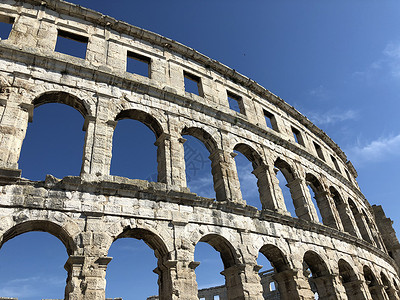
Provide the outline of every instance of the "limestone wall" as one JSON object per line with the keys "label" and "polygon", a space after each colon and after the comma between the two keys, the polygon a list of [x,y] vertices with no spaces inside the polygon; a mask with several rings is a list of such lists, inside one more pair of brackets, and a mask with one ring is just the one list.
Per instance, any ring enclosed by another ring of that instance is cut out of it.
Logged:
{"label": "limestone wall", "polygon": [[[106,267],[111,258],[106,255],[113,241],[122,237],[143,238],[153,248],[158,259],[160,299],[196,299],[197,287],[194,270],[198,263],[194,261],[194,246],[201,241],[211,244],[223,256],[228,299],[263,299],[256,260],[260,250],[272,263],[276,272],[276,280],[282,299],[314,299],[312,289],[317,289],[321,299],[346,299],[349,295],[361,299],[397,299],[399,279],[397,264],[388,254],[388,244],[381,238],[371,206],[360,191],[356,181],[357,173],[340,148],[324,133],[292,107],[253,81],[216,61],[169,39],[78,6],[60,1],[21,1],[3,0],[0,9],[0,21],[13,24],[9,37],[0,42],[0,206],[0,231],[3,243],[16,235],[33,230],[47,231],[62,239],[70,256],[65,266],[69,273],[65,299],[104,299]],[[64,103],[77,109],[85,119],[85,142],[81,175],[60,180],[49,175],[43,183],[21,178],[18,161],[28,122],[35,120],[34,108],[51,102]],[[113,131],[118,121],[127,118],[141,121],[153,131],[157,139],[158,183],[110,176]],[[208,199],[192,194],[186,186],[183,135],[192,135],[204,143],[210,153],[216,199]],[[234,150],[241,152],[252,162],[258,182],[262,210],[248,206],[242,197],[234,159]],[[79,58],[55,51],[57,40],[62,35],[87,43],[86,58]],[[280,169],[288,182],[297,217],[289,216],[275,173]],[[139,58],[149,64],[149,77],[127,72],[128,57]],[[199,96],[185,90],[185,76],[197,82]],[[323,224],[319,223],[307,185],[314,189]],[[228,96],[237,99],[240,113],[229,108]],[[271,120],[271,129],[265,121],[265,115]]]}

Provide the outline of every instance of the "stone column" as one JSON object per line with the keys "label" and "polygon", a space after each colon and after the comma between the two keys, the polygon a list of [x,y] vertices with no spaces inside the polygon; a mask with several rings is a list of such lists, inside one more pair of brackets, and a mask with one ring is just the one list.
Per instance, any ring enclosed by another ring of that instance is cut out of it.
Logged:
{"label": "stone column", "polygon": [[364,288],[364,281],[360,280],[354,280],[349,282],[343,283],[343,285],[346,291],[346,294],[348,298],[349,299],[358,300],[368,300],[368,296]]}
{"label": "stone column", "polygon": [[318,219],[315,208],[309,196],[308,188],[304,180],[300,178],[296,178],[287,184],[290,190],[291,196],[293,200],[296,214],[299,219],[303,219],[309,221],[317,222]]}
{"label": "stone column", "polygon": [[171,135],[166,133],[162,133],[157,139],[155,143],[153,144],[157,146],[158,177],[158,182],[166,183],[168,187],[176,190],[180,190],[186,188],[186,176],[185,169],[184,150],[183,143],[187,140],[179,136]]}
{"label": "stone column", "polygon": [[292,269],[292,274],[296,291],[295,293],[294,291],[289,295],[286,296],[289,297],[294,297],[292,298],[285,298],[293,300],[291,299],[311,300],[315,300],[314,294],[311,289],[308,279],[304,274],[303,270],[301,269]]}
{"label": "stone column", "polygon": [[84,123],[83,130],[86,131],[83,159],[81,174],[90,174],[101,178],[110,174],[113,134],[117,121],[104,121],[91,116],[87,116]]}
{"label": "stone column", "polygon": [[65,291],[65,300],[78,300],[83,299],[83,292],[81,288],[82,284],[83,278],[82,272],[85,258],[84,256],[79,256],[71,255],[68,259],[64,267],[68,274]]}
{"label": "stone column", "polygon": [[260,196],[260,200],[262,204],[262,208],[272,210],[282,214],[286,213],[286,207],[284,201],[282,197],[276,197],[274,186],[273,176],[271,176],[271,172],[270,167],[266,165],[262,165],[253,170],[253,174],[257,177],[257,184],[259,191]]}
{"label": "stone column", "polygon": [[5,96],[1,96],[0,99],[0,168],[2,169],[2,173],[7,172],[3,175],[18,177],[20,176],[21,172],[18,168],[18,162],[23,141],[26,133],[28,121],[32,121],[34,105],[23,103],[19,104],[12,102]]}
{"label": "stone column", "polygon": [[159,275],[159,300],[173,300],[177,299],[198,300],[198,289],[196,280],[195,269],[200,263],[199,262],[182,260],[183,261],[171,260],[166,260],[157,267],[154,272]]}
{"label": "stone column", "polygon": [[315,283],[319,297],[319,299],[330,300],[335,300],[339,299],[336,294],[335,284],[334,282],[337,275],[333,275],[329,274],[331,275],[327,275],[315,277],[314,276],[311,280]]}
{"label": "stone column", "polygon": [[263,293],[259,275],[257,274],[261,267],[257,265],[251,264],[238,264],[227,268],[220,273],[225,276],[225,285],[227,289],[227,295],[228,299],[236,300],[243,299],[253,300],[257,299],[262,300],[263,298]]}
{"label": "stone column", "polygon": [[321,191],[315,194],[315,195],[319,210],[320,210],[321,215],[323,224],[339,230],[342,230],[341,222],[338,219],[337,213],[335,213],[336,207],[334,200],[330,197],[330,193],[326,191]]}
{"label": "stone column", "polygon": [[283,300],[289,300],[300,299],[299,294],[296,283],[294,279],[295,272],[291,270],[286,270],[281,272],[280,272],[273,275],[273,279],[276,281],[280,295],[280,299]]}
{"label": "stone column", "polygon": [[386,294],[384,290],[384,286],[379,284],[373,286],[369,286],[369,290],[373,300],[389,300],[389,299]]}
{"label": "stone column", "polygon": [[342,202],[338,204],[337,203],[337,208],[339,211],[339,216],[340,214],[342,224],[345,231],[354,236],[358,236],[357,235],[356,225],[354,220],[351,216],[352,214],[348,204]]}
{"label": "stone column", "polygon": [[104,256],[105,257],[86,257],[83,272],[84,278],[82,288],[85,300],[101,300],[105,299],[105,295],[106,281],[105,277],[106,275],[106,269],[108,264],[112,258]]}
{"label": "stone column", "polygon": [[233,158],[231,154],[222,150],[218,149],[211,153],[209,157],[211,161],[211,169],[213,177],[214,184],[214,188],[216,193],[216,201],[230,201],[242,204],[245,204],[242,198],[239,181]]}

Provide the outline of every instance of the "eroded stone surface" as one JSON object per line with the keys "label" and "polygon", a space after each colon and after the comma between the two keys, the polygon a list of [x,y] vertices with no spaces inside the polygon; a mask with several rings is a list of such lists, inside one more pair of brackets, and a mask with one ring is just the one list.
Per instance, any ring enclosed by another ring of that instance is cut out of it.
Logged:
{"label": "eroded stone surface", "polygon": [[[68,275],[64,299],[104,299],[109,247],[117,238],[125,237],[142,238],[153,249],[158,260],[159,299],[197,299],[197,286],[195,274],[194,248],[199,241],[207,242],[222,254],[225,270],[221,270],[226,279],[226,298],[231,299],[264,299],[256,260],[260,251],[270,260],[275,269],[274,279],[278,285],[281,299],[313,299],[316,290],[322,299],[399,299],[399,244],[390,222],[379,207],[372,208],[360,191],[356,181],[357,173],[340,148],[324,133],[292,107],[253,81],[214,60],[169,39],[75,5],[55,0],[29,0],[23,1],[3,0],[0,9],[0,21],[14,23],[9,38],[0,42],[0,231],[2,244],[19,234],[34,230],[46,231],[58,237],[65,244],[69,257],[65,265]],[[64,103],[77,109],[85,119],[84,129],[86,133],[81,176],[59,179],[49,175],[43,183],[21,178],[18,161],[28,122],[33,120],[34,107],[51,102]],[[118,121],[125,118],[135,119],[147,125],[157,136],[158,183],[109,175],[113,132]],[[186,185],[183,134],[196,137],[203,142],[210,153],[216,200],[200,197],[190,192]],[[263,211],[248,206],[242,197],[234,159],[234,150],[241,152],[252,162],[257,179]],[[60,34],[87,42],[86,60],[55,52],[57,38]],[[276,176],[277,169],[282,171],[288,183],[298,218],[291,217],[287,210]],[[129,54],[149,62],[150,78],[126,72],[126,64]],[[198,82],[199,96],[185,91],[184,75]],[[313,189],[324,224],[319,224],[307,185]],[[241,113],[229,109],[228,93],[238,101]],[[271,119],[272,128],[266,127],[265,116]]]}

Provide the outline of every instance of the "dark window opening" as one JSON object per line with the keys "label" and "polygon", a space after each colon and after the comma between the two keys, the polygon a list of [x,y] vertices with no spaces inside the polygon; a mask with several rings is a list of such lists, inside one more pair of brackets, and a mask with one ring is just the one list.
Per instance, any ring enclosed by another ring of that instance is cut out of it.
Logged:
{"label": "dark window opening", "polygon": [[296,142],[297,143],[303,146],[305,146],[303,138],[300,131],[293,127],[292,126],[292,131],[294,138]]}
{"label": "dark window opening", "polygon": [[245,114],[245,112],[242,97],[239,96],[231,92],[227,91],[227,95],[230,109],[242,114]]}
{"label": "dark window opening", "polygon": [[345,168],[345,172],[347,177],[350,182],[351,182],[351,178],[349,173]]}
{"label": "dark window opening", "polygon": [[12,29],[13,24],[15,19],[11,17],[5,16],[0,16],[0,40],[4,40],[8,39],[10,33]]}
{"label": "dark window opening", "polygon": [[137,74],[146,77],[150,78],[150,74],[151,74],[150,70],[151,60],[150,58],[139,54],[128,51],[127,54],[127,66],[126,70],[127,72]]}
{"label": "dark window opening", "polygon": [[325,161],[325,160],[322,150],[321,146],[315,142],[313,142],[314,146],[318,156],[320,159]]}
{"label": "dark window opening", "polygon": [[58,34],[56,46],[55,51],[58,52],[77,57],[84,59],[86,58],[86,54],[88,39],[87,37],[79,35],[73,33],[58,29]]}
{"label": "dark window opening", "polygon": [[278,128],[275,116],[271,113],[265,110],[264,111],[264,115],[267,127],[276,131],[279,131]]}
{"label": "dark window opening", "polygon": [[201,78],[197,76],[184,71],[184,79],[185,91],[191,93],[195,94],[199,96],[203,96],[203,93],[201,83]]}
{"label": "dark window opening", "polygon": [[335,169],[339,172],[341,172],[339,165],[336,159],[331,154],[331,159],[335,167]]}

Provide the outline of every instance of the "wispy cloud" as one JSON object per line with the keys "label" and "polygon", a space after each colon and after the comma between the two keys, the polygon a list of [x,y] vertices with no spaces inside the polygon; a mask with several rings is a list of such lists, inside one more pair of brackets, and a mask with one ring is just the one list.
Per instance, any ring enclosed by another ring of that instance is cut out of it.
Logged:
{"label": "wispy cloud", "polygon": [[312,122],[318,125],[330,125],[345,121],[357,119],[358,117],[358,112],[354,110],[350,109],[349,109],[342,112],[330,111],[321,113],[313,112],[308,112],[306,115]]}
{"label": "wispy cloud", "polygon": [[43,284],[55,286],[62,288],[65,284],[65,278],[58,278],[43,276],[33,276],[31,277],[15,278],[1,283],[0,288],[0,295],[6,297],[11,297],[22,298],[36,296],[43,296]]}
{"label": "wispy cloud", "polygon": [[385,47],[382,52],[380,57],[379,57],[368,66],[365,70],[354,72],[354,75],[357,77],[368,79],[376,78],[377,75],[381,76],[387,74],[396,79],[400,78],[400,41],[390,41]]}
{"label": "wispy cloud", "polygon": [[363,145],[359,143],[348,151],[348,157],[358,164],[361,164],[365,162],[378,162],[386,160],[391,159],[396,156],[400,156],[400,134],[385,137],[381,137],[377,139]]}
{"label": "wispy cloud", "polygon": [[322,85],[317,86],[319,87],[314,88],[309,91],[309,95],[316,99],[321,100],[327,100],[329,97],[329,93],[327,89]]}

